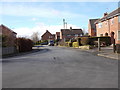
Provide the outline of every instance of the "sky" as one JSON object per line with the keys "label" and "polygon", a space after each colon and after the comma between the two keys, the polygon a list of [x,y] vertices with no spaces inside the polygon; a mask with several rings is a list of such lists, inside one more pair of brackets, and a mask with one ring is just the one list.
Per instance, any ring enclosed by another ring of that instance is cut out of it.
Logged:
{"label": "sky", "polygon": [[70,27],[80,29],[78,28],[84,29],[87,33],[88,29],[88,20],[91,19],[102,18],[104,13],[107,12],[109,13],[118,8],[118,2],[0,2],[0,24],[2,24],[6,26],[16,32],[18,37],[20,36],[23,37],[30,37],[33,33],[34,32],[39,32],[40,37],[46,30],[48,30],[53,34],[55,34],[55,32],[60,32],[60,28],[61,30],[63,27],[63,19],[65,19],[65,20],[68,24],[67,28],[69,28]]}

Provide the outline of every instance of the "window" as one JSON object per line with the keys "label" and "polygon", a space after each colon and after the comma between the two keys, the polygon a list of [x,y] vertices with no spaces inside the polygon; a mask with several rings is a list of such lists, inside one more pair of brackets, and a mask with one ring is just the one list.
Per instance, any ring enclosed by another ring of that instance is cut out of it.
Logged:
{"label": "window", "polygon": [[120,22],[120,16],[118,16],[118,22]]}
{"label": "window", "polygon": [[49,36],[49,38],[52,38],[52,36]]}
{"label": "window", "polygon": [[71,36],[69,33],[67,36]]}
{"label": "window", "polygon": [[78,34],[75,34],[75,37],[78,37]]}
{"label": "window", "polygon": [[81,33],[80,36],[83,36]]}
{"label": "window", "polygon": [[111,25],[115,24],[114,23],[114,19],[112,17],[111,21]]}
{"label": "window", "polygon": [[102,23],[99,23],[98,26],[100,28],[102,28]]}
{"label": "window", "polygon": [[107,26],[108,22],[109,21],[105,21],[105,26]]}
{"label": "window", "polygon": [[118,40],[120,40],[120,31],[118,31]]}

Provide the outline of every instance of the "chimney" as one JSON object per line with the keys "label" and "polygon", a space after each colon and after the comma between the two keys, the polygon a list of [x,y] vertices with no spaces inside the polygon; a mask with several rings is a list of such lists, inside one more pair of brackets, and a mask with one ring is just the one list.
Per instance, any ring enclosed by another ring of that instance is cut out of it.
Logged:
{"label": "chimney", "polygon": [[72,30],[72,27],[70,27],[70,30]]}
{"label": "chimney", "polygon": [[107,11],[105,14],[104,12],[104,16],[108,15]]}

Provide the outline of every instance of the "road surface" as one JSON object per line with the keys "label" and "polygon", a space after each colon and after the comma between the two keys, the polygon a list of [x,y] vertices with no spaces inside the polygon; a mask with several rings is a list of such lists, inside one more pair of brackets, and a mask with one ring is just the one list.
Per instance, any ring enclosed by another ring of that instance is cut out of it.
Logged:
{"label": "road surface", "polygon": [[3,88],[117,88],[118,86],[118,61],[102,57],[96,56],[95,54],[88,52],[83,51],[79,49],[75,49],[63,47],[46,46],[44,50],[37,52],[32,53],[20,56],[19,56],[8,58],[3,59],[4,63],[3,61],[2,71],[3,69],[2,84]]}

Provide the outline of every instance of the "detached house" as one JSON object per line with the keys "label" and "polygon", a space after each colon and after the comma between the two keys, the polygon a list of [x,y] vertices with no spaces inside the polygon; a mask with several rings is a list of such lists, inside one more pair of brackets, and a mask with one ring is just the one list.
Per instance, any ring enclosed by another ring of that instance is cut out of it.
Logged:
{"label": "detached house", "polygon": [[83,32],[82,29],[72,29],[72,27],[69,28],[71,29],[61,29],[60,35],[60,39],[65,40],[70,40],[77,37],[83,36]]}
{"label": "detached house", "polygon": [[2,41],[2,47],[3,45],[2,52],[3,56],[5,54],[11,54],[16,52],[16,45],[15,40],[16,42],[16,35],[18,34],[6,26],[4,25],[0,25],[0,35],[6,38],[5,39],[5,40]]}
{"label": "detached house", "polygon": [[119,43],[120,45],[120,8],[119,8],[117,9],[112,12],[108,14],[109,13],[104,13],[104,17],[103,17],[100,19],[99,19],[95,22],[97,31],[97,36],[106,36],[106,35],[111,37],[112,44],[113,42],[114,38],[117,45]]}
{"label": "detached house", "polygon": [[46,32],[41,36],[41,40],[49,40],[47,41],[51,40],[55,40],[55,34],[51,34],[47,29]]}
{"label": "detached house", "polygon": [[0,25],[0,35],[6,36],[6,45],[7,47],[11,47],[15,46],[15,41],[17,33],[12,30],[6,26],[4,25]]}
{"label": "detached house", "polygon": [[96,36],[97,34],[96,30],[96,26],[95,21],[99,20],[97,19],[89,19],[88,28],[88,35],[92,36]]}

